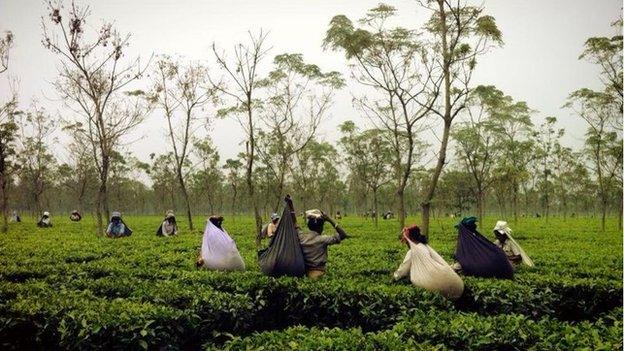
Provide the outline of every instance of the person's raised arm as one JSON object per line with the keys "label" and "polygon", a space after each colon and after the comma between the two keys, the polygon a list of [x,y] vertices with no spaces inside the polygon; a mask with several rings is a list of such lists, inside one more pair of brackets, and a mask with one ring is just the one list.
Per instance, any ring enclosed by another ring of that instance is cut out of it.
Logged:
{"label": "person's raised arm", "polygon": [[336,231],[338,235],[339,241],[344,239],[348,237],[348,235],[344,230],[344,229],[339,226],[333,219],[323,212],[321,212],[324,220],[332,225]]}

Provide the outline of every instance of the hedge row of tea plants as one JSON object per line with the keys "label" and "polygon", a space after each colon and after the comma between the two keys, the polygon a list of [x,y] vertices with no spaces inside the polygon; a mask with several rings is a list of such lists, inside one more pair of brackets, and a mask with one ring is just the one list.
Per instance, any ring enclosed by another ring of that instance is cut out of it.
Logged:
{"label": "hedge row of tea plants", "polygon": [[[622,327],[620,321],[622,294],[622,240],[620,232],[590,235],[578,225],[582,221],[545,224],[534,220],[514,227],[517,238],[537,263],[536,268],[519,267],[512,282],[465,277],[466,294],[454,303],[403,282],[393,282],[390,277],[407,249],[396,240],[396,222],[381,222],[379,230],[363,219],[347,218],[343,223],[353,237],[331,248],[328,274],[320,280],[264,277],[257,268],[254,236],[249,234],[254,223],[248,218],[226,219],[226,227],[235,239],[248,267],[248,271],[228,274],[195,269],[194,262],[201,240],[201,230],[170,238],[156,238],[153,231],[160,219],[156,217],[126,218],[136,232],[132,237],[116,240],[94,236],[92,222],[73,223],[58,221],[53,229],[40,229],[29,223],[12,226],[10,235],[0,236],[0,348],[93,349],[179,348],[222,347],[233,349],[255,348],[266,342],[267,348],[335,349],[340,345],[361,345],[374,349],[403,349],[408,342],[413,349],[502,348],[512,336],[502,331],[507,328],[515,328],[527,335],[519,338],[520,349],[572,346],[597,348],[622,341],[613,331]],[[439,222],[432,228],[431,245],[450,261],[455,243],[451,221]],[[477,333],[478,329],[490,330],[499,336]],[[527,326],[525,330],[512,327],[516,322]],[[458,320],[457,333],[448,329]],[[586,338],[578,331],[583,329],[591,336]],[[314,346],[315,335],[323,341]],[[553,233],[543,232],[553,225]]]}
{"label": "hedge row of tea plants", "polygon": [[622,350],[622,332],[621,309],[617,318],[606,317],[593,323],[586,322],[574,323],[561,322],[555,319],[545,318],[535,321],[521,315],[482,316],[472,313],[429,311],[418,311],[388,330],[364,333],[360,328],[341,329],[294,327],[286,330],[257,333],[248,337],[237,337],[220,346],[212,345],[205,345],[207,349],[217,348],[227,350],[285,350],[289,349],[310,350],[474,350],[569,350],[573,349],[610,350]]}

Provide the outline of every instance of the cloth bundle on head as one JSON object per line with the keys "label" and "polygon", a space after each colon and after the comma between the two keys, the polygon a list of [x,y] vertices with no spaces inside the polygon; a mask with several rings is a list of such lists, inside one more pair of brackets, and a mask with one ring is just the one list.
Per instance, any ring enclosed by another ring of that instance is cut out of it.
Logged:
{"label": "cloth bundle on head", "polygon": [[318,219],[323,217],[322,213],[320,210],[316,209],[311,209],[313,210],[307,210],[305,213],[306,218],[311,219]]}
{"label": "cloth bundle on head", "polygon": [[495,224],[494,230],[501,233],[505,233],[508,239],[513,252],[520,255],[522,258],[522,262],[526,264],[526,265],[530,267],[534,267],[534,263],[531,259],[522,248],[514,239],[511,234],[513,232],[506,221],[497,221],[496,226]]}
{"label": "cloth bundle on head", "polygon": [[469,217],[462,220],[456,227],[458,227],[458,243],[455,253],[455,257],[461,265],[463,274],[481,277],[492,277],[502,279],[513,279],[513,269],[502,249],[497,246],[482,235],[475,229],[470,229],[467,225],[472,227],[471,223],[475,223],[477,218]]}
{"label": "cloth bundle on head", "polygon": [[225,230],[220,229],[213,224],[210,220],[207,220],[202,242],[201,255],[205,267],[212,270],[231,271],[244,270],[245,266],[244,262],[238,250],[234,241]]}
{"label": "cloth bundle on head", "polygon": [[275,277],[284,276],[294,276],[299,277],[305,275],[305,265],[302,251],[292,212],[294,211],[286,200],[283,212],[275,232],[267,248],[258,252],[258,262],[261,269],[264,274]]}
{"label": "cloth bundle on head", "polygon": [[324,221],[323,217],[323,213],[320,210],[316,209],[306,210],[305,215],[307,220],[308,226],[311,230],[315,230],[313,227],[317,228],[316,230],[318,230],[318,225],[319,226],[323,225]]}

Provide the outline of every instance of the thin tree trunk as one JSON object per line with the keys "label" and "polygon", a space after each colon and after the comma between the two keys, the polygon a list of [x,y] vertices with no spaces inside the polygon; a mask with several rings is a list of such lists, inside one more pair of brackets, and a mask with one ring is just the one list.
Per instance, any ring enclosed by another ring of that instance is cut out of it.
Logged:
{"label": "thin tree trunk", "polygon": [[181,172],[181,167],[178,167],[178,173],[177,171],[178,180],[182,193],[185,203],[187,219],[189,224],[189,231],[193,231],[194,228],[193,225],[191,209],[190,201],[188,193],[185,182],[183,176]]}
{"label": "thin tree trunk", "polygon": [[429,232],[431,202],[435,194],[435,189],[445,163],[448,144],[450,134],[451,120],[445,120],[443,133],[437,163],[425,198],[421,205],[422,211],[422,225],[421,230],[423,235],[427,236]]}
{"label": "thin tree trunk", "polygon": [[484,191],[480,189],[478,191],[477,199],[478,215],[479,221],[476,223],[479,223],[479,227],[483,227],[484,213]]}
{"label": "thin tree trunk", "polygon": [[100,174],[100,184],[98,194],[98,205],[96,211],[97,220],[99,235],[104,235],[104,227],[103,216],[110,219],[110,212],[108,202],[107,184],[108,180],[108,175],[110,163],[110,159],[107,153],[103,152],[102,155],[102,166]]}
{"label": "thin tree trunk", "polygon": [[249,129],[248,154],[246,174],[246,179],[250,200],[252,204],[255,220],[255,227],[256,245],[259,246],[260,244],[259,236],[257,234],[262,230],[262,220],[259,211],[257,200],[255,194],[255,188],[253,182],[253,168],[255,153],[255,140],[251,102],[251,94],[247,94],[247,102],[248,124]]}
{"label": "thin tree trunk", "polygon": [[103,207],[106,190],[106,186],[105,182],[101,180],[100,182],[100,186],[98,192],[97,200],[96,213],[98,229],[98,235],[103,235],[104,233],[103,216]]}
{"label": "thin tree trunk", "polygon": [[405,203],[404,192],[404,188],[397,190],[397,194],[399,201],[399,209],[398,213],[399,223],[400,228],[404,228],[405,226]]}

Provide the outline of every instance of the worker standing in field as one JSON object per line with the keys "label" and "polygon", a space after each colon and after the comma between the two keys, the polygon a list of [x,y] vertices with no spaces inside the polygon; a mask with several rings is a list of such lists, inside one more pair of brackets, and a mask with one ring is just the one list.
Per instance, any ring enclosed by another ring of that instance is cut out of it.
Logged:
{"label": "worker standing in field", "polygon": [[428,239],[420,233],[418,226],[414,226],[403,228],[401,236],[401,241],[407,245],[409,249],[403,261],[393,275],[394,279],[398,280],[409,275],[410,280],[412,284],[430,291],[437,292],[445,297],[453,300],[457,299],[462,295],[464,288],[464,284],[462,280],[459,276],[443,258],[432,248],[428,244]]}
{"label": "worker standing in field", "polygon": [[11,221],[14,222],[21,222],[21,219],[17,212],[17,211],[14,210],[12,213]]}
{"label": "worker standing in field", "polygon": [[512,231],[507,222],[505,221],[497,221],[493,231],[496,237],[495,244],[503,250],[507,256],[508,260],[514,265],[523,263],[530,267],[534,266],[533,262],[518,243],[515,241],[511,235]]}
{"label": "worker standing in field", "polygon": [[[314,279],[318,278],[325,274],[328,252],[328,246],[340,243],[343,239],[347,238],[347,234],[342,228],[338,226],[334,220],[318,209],[306,211],[306,218],[308,230],[304,232],[300,230],[298,235],[304,258],[307,277]],[[333,226],[336,231],[336,235],[323,235],[324,225],[325,222],[329,222]]]}
{"label": "worker standing in field", "polygon": [[50,214],[49,212],[45,211],[40,219],[37,223],[37,226],[41,228],[48,228],[53,226],[51,221]]}
{"label": "worker standing in field", "polygon": [[270,217],[271,221],[263,226],[259,236],[260,240],[267,238],[271,238],[275,233],[280,217],[277,213],[272,213]]}
{"label": "worker standing in field", "polygon": [[81,220],[82,219],[81,215],[78,210],[74,210],[70,215],[70,220],[74,222],[77,222]]}
{"label": "worker standing in field", "polygon": [[132,230],[126,225],[121,216],[120,212],[116,211],[112,213],[110,221],[106,230],[106,236],[113,238],[117,238],[126,236],[130,236],[132,234]]}
{"label": "worker standing in field", "polygon": [[157,236],[171,236],[177,234],[178,230],[176,219],[173,210],[168,210],[163,221],[156,232]]}

